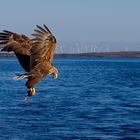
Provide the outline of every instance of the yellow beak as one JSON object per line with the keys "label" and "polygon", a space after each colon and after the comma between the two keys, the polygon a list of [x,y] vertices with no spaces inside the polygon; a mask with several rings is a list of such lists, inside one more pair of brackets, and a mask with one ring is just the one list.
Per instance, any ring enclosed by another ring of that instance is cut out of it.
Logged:
{"label": "yellow beak", "polygon": [[58,73],[54,73],[54,79],[57,79],[58,77]]}

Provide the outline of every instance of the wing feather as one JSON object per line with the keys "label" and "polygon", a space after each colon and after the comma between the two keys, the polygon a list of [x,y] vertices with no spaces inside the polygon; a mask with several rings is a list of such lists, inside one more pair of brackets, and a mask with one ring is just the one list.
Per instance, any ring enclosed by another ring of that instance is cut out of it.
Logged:
{"label": "wing feather", "polygon": [[52,33],[51,32],[45,24],[43,24],[43,25],[47,32],[48,31],[51,35]]}
{"label": "wing feather", "polygon": [[47,31],[41,27],[42,26],[37,25],[37,29],[38,27],[42,32],[47,33]]}
{"label": "wing feather", "polygon": [[36,38],[33,38],[34,42],[31,50],[31,68],[32,70],[35,66],[36,67],[42,63],[42,64],[44,63],[48,63],[52,64],[53,59],[54,55],[54,53],[56,46],[56,40],[55,38],[45,24],[44,26],[43,24],[43,27],[41,27],[37,25],[37,29],[33,30],[36,32],[33,34],[32,35]]}
{"label": "wing feather", "polygon": [[32,45],[32,40],[27,37],[28,36],[23,35],[19,35],[15,33],[10,31],[4,30],[4,31],[0,33],[0,48],[2,48],[1,51],[6,51],[10,52],[13,51],[16,55],[19,61],[19,62],[25,71],[29,71],[30,67],[30,63],[29,65],[30,59],[30,52]]}

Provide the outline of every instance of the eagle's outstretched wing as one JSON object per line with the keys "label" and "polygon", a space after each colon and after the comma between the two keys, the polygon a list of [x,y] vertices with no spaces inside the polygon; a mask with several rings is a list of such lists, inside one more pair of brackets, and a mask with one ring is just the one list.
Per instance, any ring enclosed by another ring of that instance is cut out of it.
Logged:
{"label": "eagle's outstretched wing", "polygon": [[42,25],[44,26],[43,28],[37,25],[37,29],[33,30],[36,32],[33,34],[32,34],[35,38],[34,37],[33,42],[34,42],[31,50],[31,69],[32,69],[38,65],[45,63],[48,63],[49,65],[53,65],[52,64],[54,53],[56,46],[56,40],[55,38],[47,27],[46,25]]}
{"label": "eagle's outstretched wing", "polygon": [[24,69],[25,71],[29,71],[30,69],[30,52],[32,45],[32,40],[27,37],[28,36],[23,35],[19,35],[15,33],[8,31],[4,30],[4,31],[0,33],[0,45],[1,51],[6,51],[10,52],[13,51],[16,55],[21,65]]}

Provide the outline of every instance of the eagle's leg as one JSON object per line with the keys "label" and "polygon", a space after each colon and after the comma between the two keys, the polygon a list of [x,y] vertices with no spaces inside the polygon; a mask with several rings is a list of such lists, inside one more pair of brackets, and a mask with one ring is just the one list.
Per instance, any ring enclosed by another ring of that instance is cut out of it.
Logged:
{"label": "eagle's leg", "polygon": [[36,92],[35,88],[34,88],[37,83],[41,81],[42,77],[42,76],[37,73],[33,73],[35,74],[32,74],[32,76],[28,78],[28,79],[26,83],[26,87],[28,88],[28,95],[26,96],[30,97],[35,95],[36,93]]}

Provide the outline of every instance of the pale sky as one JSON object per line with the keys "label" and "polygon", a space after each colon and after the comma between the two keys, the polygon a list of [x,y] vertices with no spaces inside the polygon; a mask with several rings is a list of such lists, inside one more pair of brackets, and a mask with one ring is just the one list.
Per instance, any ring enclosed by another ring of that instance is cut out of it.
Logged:
{"label": "pale sky", "polygon": [[29,35],[32,33],[34,28],[37,24],[41,25],[45,23],[56,37],[58,41],[88,41],[92,42],[97,41],[140,41],[140,0],[0,0],[0,32],[4,29],[10,30],[19,33],[23,33]]}

